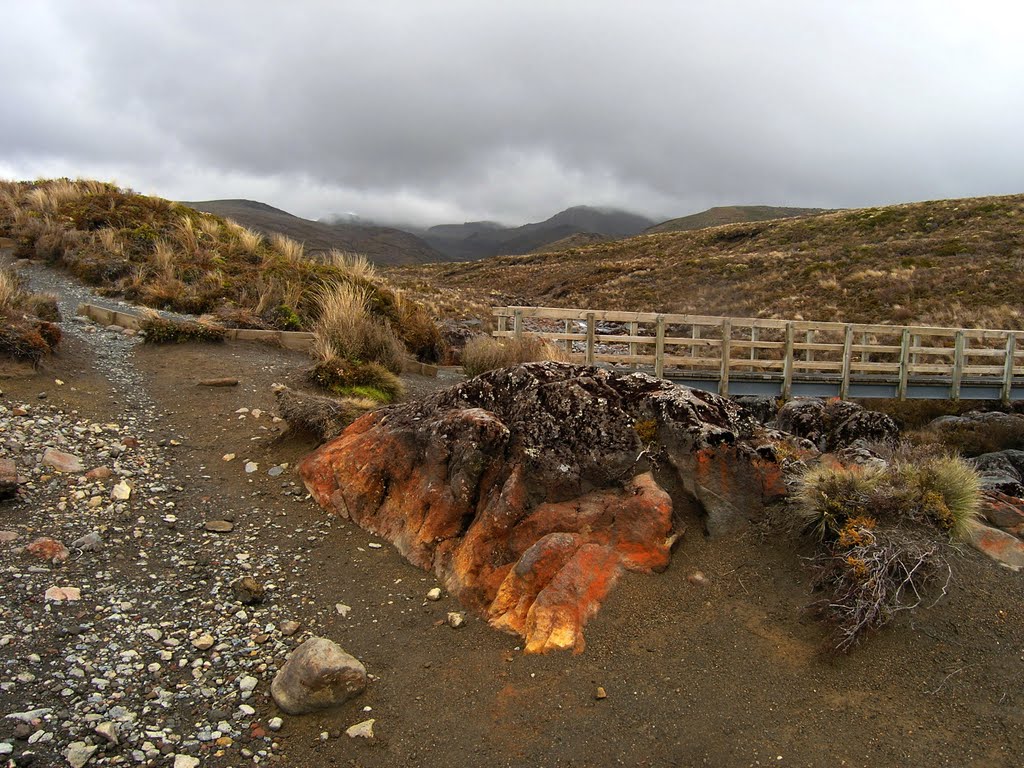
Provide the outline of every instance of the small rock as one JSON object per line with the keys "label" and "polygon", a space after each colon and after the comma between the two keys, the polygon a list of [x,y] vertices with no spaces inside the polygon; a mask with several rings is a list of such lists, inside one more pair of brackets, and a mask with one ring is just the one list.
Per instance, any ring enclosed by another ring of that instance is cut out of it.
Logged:
{"label": "small rock", "polygon": [[348,727],[344,733],[351,738],[361,738],[372,739],[374,736],[373,727],[376,719],[369,719]]}
{"label": "small rock", "polygon": [[52,448],[47,448],[42,457],[42,464],[60,472],[71,473],[80,472],[84,470],[84,466],[78,457]]}
{"label": "small rock", "polygon": [[280,731],[283,726],[283,719],[279,717],[275,717],[270,719],[267,723],[267,725],[270,730],[275,732]]}
{"label": "small rock", "polygon": [[118,728],[116,723],[110,721],[106,721],[98,725],[94,730],[94,732],[101,736],[108,742],[115,745],[119,744]]}
{"label": "small rock", "polygon": [[448,625],[452,628],[456,629],[462,627],[465,622],[464,614],[460,612],[448,612],[446,620]]}
{"label": "small rock", "polygon": [[98,746],[92,746],[80,741],[70,743],[64,754],[67,761],[71,768],[82,768],[89,762],[93,755],[98,750]]}
{"label": "small rock", "polygon": [[39,537],[31,542],[26,548],[28,553],[41,559],[56,563],[60,563],[67,559],[69,552],[67,548],[60,542],[54,539],[47,537]]}
{"label": "small rock", "polygon": [[173,768],[197,768],[200,766],[200,762],[199,758],[193,756],[181,754],[176,754],[174,759]]}
{"label": "small rock", "polygon": [[281,635],[287,637],[294,635],[301,627],[301,623],[293,620],[285,620],[280,623],[279,628]]}
{"label": "small rock", "polygon": [[111,499],[118,501],[126,501],[131,497],[132,489],[130,485],[126,481],[122,480],[114,486],[111,491]]}
{"label": "small rock", "polygon": [[223,520],[210,520],[205,522],[204,526],[205,530],[212,532],[224,533],[233,531],[234,525],[232,522]]}
{"label": "small rock", "polygon": [[99,533],[94,531],[83,536],[72,542],[71,549],[78,549],[84,552],[89,551],[99,551],[103,545],[102,539]]}
{"label": "small rock", "polygon": [[226,462],[230,462],[236,458],[236,454],[232,453],[227,453],[222,456],[222,460]]}
{"label": "small rock", "polygon": [[365,691],[367,679],[365,666],[331,640],[315,637],[307,640],[292,653],[275,677],[271,686],[271,693],[278,706],[288,714],[304,714],[340,704]]}
{"label": "small rock", "polygon": [[255,677],[249,676],[243,676],[238,680],[239,690],[244,693],[253,691],[259,682]]}
{"label": "small rock", "polygon": [[435,587],[426,592],[426,598],[431,601],[438,601],[442,598],[442,593],[441,588]]}
{"label": "small rock", "polygon": [[0,498],[7,498],[14,495],[17,491],[19,480],[17,471],[17,467],[14,461],[6,458],[0,458]]}
{"label": "small rock", "polygon": [[239,382],[237,378],[229,378],[221,378],[203,379],[198,382],[199,386],[216,387],[230,387],[237,386]]}
{"label": "small rock", "polygon": [[594,695],[596,700],[602,700],[607,698],[607,693],[602,686],[597,686],[596,690]]}
{"label": "small rock", "polygon": [[702,571],[697,570],[687,576],[688,583],[698,586],[704,586],[708,584],[708,579]]}
{"label": "small rock", "polygon": [[215,644],[215,639],[209,633],[204,633],[192,641],[192,645],[199,650],[207,650]]}
{"label": "small rock", "polygon": [[284,468],[278,465],[273,467],[268,470],[268,475],[272,477],[278,477],[284,472]]}
{"label": "small rock", "polygon": [[44,595],[45,601],[60,602],[66,602],[79,601],[81,598],[80,589],[76,587],[64,587],[52,586],[47,589]]}
{"label": "small rock", "polygon": [[343,618],[347,618],[347,617],[351,610],[351,607],[342,603],[338,603],[335,607],[338,614]]}
{"label": "small rock", "polygon": [[258,469],[258,463],[250,461],[246,463],[244,468],[246,473],[249,474],[255,473]]}
{"label": "small rock", "polygon": [[250,576],[244,576],[237,579],[231,583],[232,590],[236,598],[242,603],[247,605],[261,603],[265,599],[266,591],[264,586]]}
{"label": "small rock", "polygon": [[0,543],[8,543],[17,539],[18,535],[15,531],[0,530]]}
{"label": "small rock", "polygon": [[85,473],[85,478],[89,480],[104,480],[110,478],[112,475],[112,470],[104,465],[92,469]]}

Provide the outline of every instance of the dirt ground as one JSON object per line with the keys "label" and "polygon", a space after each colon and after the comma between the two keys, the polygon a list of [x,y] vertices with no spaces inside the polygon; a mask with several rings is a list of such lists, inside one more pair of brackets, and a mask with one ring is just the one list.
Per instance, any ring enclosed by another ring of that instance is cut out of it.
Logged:
{"label": "dirt ground", "polygon": [[[1018,766],[1024,759],[1024,574],[1011,573],[967,549],[955,559],[951,591],[933,607],[904,615],[847,657],[829,658],[819,652],[824,630],[801,611],[811,598],[802,550],[787,542],[763,541],[752,533],[727,541],[706,542],[693,520],[666,573],[651,577],[626,574],[586,630],[587,650],[581,655],[525,656],[516,637],[497,632],[473,617],[458,631],[442,623],[447,611],[459,609],[447,596],[436,604],[423,599],[435,578],[409,565],[391,547],[369,548],[372,536],[340,520],[314,542],[285,534],[314,529],[325,516],[310,500],[298,503],[280,494],[281,481],[295,480],[294,464],[313,444],[300,438],[276,438],[283,425],[238,418],[238,407],[273,410],[272,383],[296,384],[302,356],[255,344],[134,347],[133,362],[158,410],[166,414],[159,431],[183,441],[173,454],[177,473],[195,478],[203,504],[178,513],[199,515],[223,500],[256,510],[242,515],[235,524],[267,533],[246,546],[279,547],[294,559],[289,591],[304,620],[362,660],[375,678],[364,695],[329,713],[286,718],[277,740],[279,764],[291,766],[889,766]],[[103,366],[72,343],[39,371],[0,380],[6,399],[31,399],[46,390],[50,402],[102,421],[119,396]],[[243,450],[262,465],[290,463],[284,477],[247,476],[220,457]],[[376,719],[374,741],[347,738],[343,729],[370,716]],[[278,714],[267,694],[270,680],[262,680],[255,706],[264,720]],[[236,388],[199,388],[196,380],[224,376],[240,378]],[[708,584],[697,587],[686,579],[696,569],[707,574]],[[428,391],[439,382],[411,380],[413,392]],[[337,602],[352,606],[346,619],[333,610]],[[73,386],[53,387],[57,377]],[[600,685],[608,698],[594,697]]]}

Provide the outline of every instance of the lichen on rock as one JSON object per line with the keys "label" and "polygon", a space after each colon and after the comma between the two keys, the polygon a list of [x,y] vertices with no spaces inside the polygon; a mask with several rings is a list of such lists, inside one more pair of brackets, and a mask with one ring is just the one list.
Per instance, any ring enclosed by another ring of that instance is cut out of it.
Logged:
{"label": "lichen on rock", "polygon": [[410,562],[436,573],[450,593],[494,626],[524,636],[528,652],[584,647],[582,629],[624,569],[648,574],[668,567],[671,548],[689,516],[701,520],[709,536],[728,534],[758,517],[765,501],[784,494],[778,447],[787,442],[787,455],[802,450],[796,441],[760,426],[742,408],[717,395],[681,387],[641,374],[621,374],[591,367],[542,361],[490,372],[421,400],[387,408],[364,416],[303,461],[299,471],[314,498],[326,508],[391,541]]}

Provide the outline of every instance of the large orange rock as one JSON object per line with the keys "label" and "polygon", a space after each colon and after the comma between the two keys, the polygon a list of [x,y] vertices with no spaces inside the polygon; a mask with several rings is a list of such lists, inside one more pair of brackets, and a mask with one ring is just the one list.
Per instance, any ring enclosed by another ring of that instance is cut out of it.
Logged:
{"label": "large orange rock", "polygon": [[528,652],[585,647],[582,630],[624,569],[646,573],[664,570],[686,515],[701,520],[708,535],[723,535],[759,517],[765,501],[785,494],[776,448],[785,441],[792,453],[797,443],[779,433],[767,432],[737,405],[713,394],[674,386],[641,374],[622,375],[595,368],[555,363],[534,363],[483,375],[421,401],[398,405],[365,416],[304,460],[298,469],[312,495],[325,508],[392,542],[410,562],[435,572],[454,596],[496,627],[524,636]]}

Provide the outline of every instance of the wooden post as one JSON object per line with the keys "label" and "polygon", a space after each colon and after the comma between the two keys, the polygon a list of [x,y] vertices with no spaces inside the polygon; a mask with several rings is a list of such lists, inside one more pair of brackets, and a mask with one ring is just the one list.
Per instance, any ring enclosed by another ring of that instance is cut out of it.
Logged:
{"label": "wooden post", "polygon": [[954,358],[952,373],[950,398],[955,401],[959,401],[965,354],[965,335],[963,330],[957,330],[955,335]]}
{"label": "wooden post", "polygon": [[513,328],[515,338],[520,339],[523,334],[523,315],[521,309],[514,309]]}
{"label": "wooden post", "polygon": [[[913,335],[911,338],[911,342],[912,346],[916,348],[921,346],[921,339],[920,335]],[[917,365],[919,361],[919,356],[917,352],[912,352],[910,360],[912,367]]]}
{"label": "wooden post", "polygon": [[659,315],[656,320],[656,334],[655,357],[655,375],[658,379],[663,377],[664,363],[665,322],[663,316]]}
{"label": "wooden post", "polygon": [[[564,322],[564,333],[569,335],[573,330],[573,325],[574,321],[567,319]],[[573,352],[573,341],[570,339],[565,339],[564,344],[567,355],[571,355]]]}
{"label": "wooden post", "polygon": [[[638,335],[639,326],[638,322],[634,321],[629,323],[628,329],[629,336],[634,337]],[[636,356],[638,345],[636,342],[629,342],[628,353],[631,356]]]}
{"label": "wooden post", "polygon": [[[870,353],[866,350],[862,350],[861,355],[861,362],[866,363],[870,362]],[[869,340],[869,336],[865,331],[861,335],[861,344],[865,346],[868,345]]]}
{"label": "wooden post", "polygon": [[585,361],[587,365],[594,365],[595,361],[595,348],[596,320],[595,313],[591,312],[586,314],[586,321],[587,325],[586,332],[586,344]]}
{"label": "wooden post", "polygon": [[849,394],[852,359],[852,351],[851,351],[854,333],[852,324],[846,324],[844,331],[844,340],[842,374],[842,378],[840,388],[840,398],[844,400],[848,399]]}
{"label": "wooden post", "polygon": [[[808,329],[805,334],[805,343],[809,344],[813,343],[815,336],[815,331],[812,329]],[[812,350],[808,349],[805,352],[804,359],[808,362],[813,361],[814,357]]]}
{"label": "wooden post", "polygon": [[727,396],[729,387],[729,374],[731,350],[731,320],[725,317],[722,322],[721,357],[719,392],[720,395]]}
{"label": "wooden post", "polygon": [[783,380],[781,393],[783,401],[791,398],[793,367],[794,337],[794,322],[788,321],[785,327],[785,338],[784,359]]}
{"label": "wooden post", "polygon": [[899,377],[897,389],[897,397],[900,401],[906,399],[909,367],[910,332],[909,328],[904,328],[901,337],[901,347],[899,365]]}
{"label": "wooden post", "polygon": [[507,323],[508,317],[504,314],[497,316],[497,332],[505,332],[507,329]]}
{"label": "wooden post", "polygon": [[[751,327],[751,340],[752,344],[757,342],[759,339],[759,328],[755,325]],[[750,352],[750,360],[758,360],[758,351],[756,347],[752,346]]]}
{"label": "wooden post", "polygon": [[[691,337],[694,339],[701,339],[701,331],[700,326],[696,325],[692,325]],[[698,347],[695,345],[690,345],[690,354],[691,358],[696,358],[697,356]]]}
{"label": "wooden post", "polygon": [[1006,348],[1006,354],[1002,388],[1001,399],[1004,404],[1009,403],[1011,394],[1014,372],[1014,364],[1016,341],[1016,333],[1010,332],[1007,337]]}

